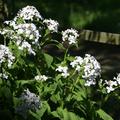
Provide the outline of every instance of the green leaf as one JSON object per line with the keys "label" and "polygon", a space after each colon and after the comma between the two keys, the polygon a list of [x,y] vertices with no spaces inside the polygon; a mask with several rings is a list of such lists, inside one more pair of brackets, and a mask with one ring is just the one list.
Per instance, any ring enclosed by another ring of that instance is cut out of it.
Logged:
{"label": "green leaf", "polygon": [[62,45],[64,44],[58,43],[56,46],[60,49],[65,50],[64,46]]}
{"label": "green leaf", "polygon": [[53,94],[50,99],[55,103],[59,102],[61,100],[59,91],[57,94]]}
{"label": "green leaf", "polygon": [[113,120],[113,118],[101,109],[100,109],[96,111],[100,118],[102,118],[104,120]]}
{"label": "green leaf", "polygon": [[74,92],[73,98],[78,101],[82,101],[85,97],[85,92],[84,91],[80,91],[78,92]]}
{"label": "green leaf", "polygon": [[61,120],[84,120],[86,119],[82,118],[74,113],[72,112],[70,112],[66,109],[58,108],[57,111],[52,112],[52,115],[55,117],[59,118]]}
{"label": "green leaf", "polygon": [[53,57],[51,55],[44,53],[44,57],[47,64],[48,68],[50,67],[53,61]]}
{"label": "green leaf", "polygon": [[44,92],[47,93],[53,94],[55,91],[57,87],[57,84],[52,84],[49,86],[44,86]]}
{"label": "green leaf", "polygon": [[35,113],[31,111],[30,112],[37,120],[41,120],[41,118],[47,110],[48,114],[51,110],[50,109],[49,103],[48,105],[47,101],[44,101],[42,104],[40,109],[35,112],[37,113]]}
{"label": "green leaf", "polygon": [[1,87],[0,90],[0,95],[4,95],[4,97],[9,99],[10,98],[12,97],[12,92],[11,94],[10,88],[9,88],[5,86],[3,87]]}
{"label": "green leaf", "polygon": [[16,81],[17,85],[19,85],[30,84],[35,82],[35,80],[18,80]]}
{"label": "green leaf", "polygon": [[60,41],[55,40],[51,39],[53,40],[48,41],[57,47],[59,49],[65,50],[65,48],[62,43],[58,42]]}

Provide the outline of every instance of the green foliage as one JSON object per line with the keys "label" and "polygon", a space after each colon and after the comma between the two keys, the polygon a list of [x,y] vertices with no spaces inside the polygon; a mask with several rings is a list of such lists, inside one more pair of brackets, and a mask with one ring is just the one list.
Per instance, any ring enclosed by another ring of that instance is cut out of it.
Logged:
{"label": "green foliage", "polygon": [[100,109],[96,111],[100,118],[102,118],[104,120],[113,120],[113,118],[111,117],[101,109]]}
{"label": "green foliage", "polygon": [[52,114],[53,116],[60,119],[61,120],[86,120],[84,118],[80,118],[79,116],[72,112],[70,112],[66,109],[59,108],[54,112],[53,110]]}
{"label": "green foliage", "polygon": [[33,111],[29,112],[38,120],[41,120],[43,115],[44,115],[47,110],[48,114],[50,111],[50,107],[48,103],[46,102],[48,101],[44,101],[42,104],[42,108],[40,110],[36,111],[36,113],[31,112]]}
{"label": "green foliage", "polygon": [[48,69],[51,65],[53,61],[53,57],[48,54],[44,53],[45,60],[47,64]]}

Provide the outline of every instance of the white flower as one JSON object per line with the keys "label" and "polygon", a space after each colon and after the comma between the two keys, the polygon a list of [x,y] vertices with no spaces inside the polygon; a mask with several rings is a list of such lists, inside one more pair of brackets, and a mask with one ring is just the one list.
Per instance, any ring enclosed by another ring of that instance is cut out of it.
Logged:
{"label": "white flower", "polygon": [[47,25],[48,29],[52,32],[58,32],[58,28],[59,24],[57,21],[50,19],[46,19],[42,22],[45,23]]}
{"label": "white flower", "polygon": [[43,75],[37,75],[36,77],[35,75],[35,80],[40,80],[45,81],[49,78],[47,76]]}
{"label": "white flower", "polygon": [[[29,54],[33,54],[34,55],[36,54],[34,50],[35,47],[38,46],[39,46],[38,41],[41,36],[39,33],[39,31],[38,31],[36,26],[32,23],[26,23],[22,24],[18,24],[18,25],[16,24],[13,28],[13,30],[9,29],[6,29],[6,28],[2,30],[1,34],[2,34],[7,37],[8,37],[16,42],[16,44],[20,50],[22,50],[27,49]],[[8,21],[7,23],[9,23]]]}
{"label": "white flower", "polygon": [[96,82],[91,80],[90,82],[88,79],[85,83],[85,86],[89,86],[97,84],[96,83]]}
{"label": "white flower", "polygon": [[36,54],[34,50],[34,46],[40,45],[38,43],[38,41],[41,36],[39,33],[39,32],[36,27],[33,23],[23,23],[25,24],[20,24],[16,25],[15,30],[16,34],[13,36],[17,36],[13,38],[16,40],[16,44],[20,50],[22,50],[27,49],[29,54],[33,54],[34,55]]}
{"label": "white flower", "polygon": [[18,19],[20,17],[21,17],[25,20],[29,20],[33,21],[34,19],[39,20],[43,20],[42,16],[40,14],[37,9],[33,6],[27,6],[23,8],[22,7],[22,11],[21,9],[17,14]]}
{"label": "white flower", "polygon": [[10,67],[11,67],[15,58],[11,52],[10,51],[8,47],[4,45],[0,45],[0,64],[7,62],[9,68]]}
{"label": "white flower", "polygon": [[36,55],[35,51],[33,50],[31,44],[30,44],[26,41],[22,41],[21,45],[18,47],[21,51],[22,50],[27,49],[28,53],[31,54]]}
{"label": "white flower", "polygon": [[115,88],[118,84],[117,85],[117,81],[108,80],[110,81],[105,80],[105,82],[107,86],[106,88],[107,92],[107,93],[111,93],[110,92],[115,90],[117,88]]}
{"label": "white flower", "polygon": [[14,28],[16,27],[16,22],[13,20],[9,20],[11,21],[5,21],[4,23]]}
{"label": "white flower", "polygon": [[95,85],[96,81],[95,83],[95,78],[96,80],[97,76],[100,76],[101,70],[100,64],[98,62],[94,57],[88,54],[86,54],[84,58],[80,57],[81,56],[76,56],[75,59],[69,64],[73,67],[71,68],[75,68],[75,70],[82,73],[82,79],[83,77],[86,81],[85,85],[87,86],[94,85]]}
{"label": "white flower", "polygon": [[55,70],[62,73],[60,74],[65,78],[69,76],[68,69],[68,67],[66,66],[57,66],[59,67]]}
{"label": "white flower", "polygon": [[72,28],[70,29],[68,29],[64,31],[62,31],[62,40],[65,41],[69,41],[67,42],[71,45],[72,44],[76,44],[78,42],[76,40],[79,35],[77,30],[76,30]]}
{"label": "white flower", "polygon": [[107,93],[111,93],[110,92],[115,90],[116,89],[111,86],[109,88],[107,85],[106,90],[107,88]]}
{"label": "white flower", "polygon": [[20,34],[24,34],[24,30],[22,29],[18,29],[17,33],[20,35]]}
{"label": "white flower", "polygon": [[8,75],[5,73],[0,73],[0,78],[4,79],[8,79]]}
{"label": "white flower", "polygon": [[11,39],[14,39],[15,35],[14,34],[14,30],[5,28],[4,27],[1,31],[0,29],[0,34]]}
{"label": "white flower", "polygon": [[[30,23],[17,24],[13,24],[15,25],[13,27],[12,25],[10,20],[10,26],[11,26],[14,28],[3,28],[0,33],[5,36],[13,40],[17,43],[19,41],[20,44],[23,40],[27,40],[29,43],[30,44],[34,45],[38,45],[38,41],[41,36],[39,33],[39,31],[38,31],[36,26],[34,25],[36,24]],[[9,23],[8,21],[5,22]]]}
{"label": "white flower", "polygon": [[115,90],[116,89],[111,86],[108,86],[106,87],[107,93],[111,93],[110,92]]}
{"label": "white flower", "polygon": [[75,68],[77,70],[75,71],[80,71],[81,67],[81,66],[83,63],[83,58],[79,56],[77,56],[76,55],[75,60],[74,60],[69,64],[73,67],[71,68]]}
{"label": "white flower", "polygon": [[109,86],[117,86],[117,84],[118,86],[117,81],[115,81],[109,80],[110,81],[105,80],[105,83]]}
{"label": "white flower", "polygon": [[16,25],[15,30],[18,35],[21,35],[25,37],[23,39],[27,38],[31,40],[33,40],[33,42],[34,44],[38,42],[39,37],[41,37],[41,34],[40,36],[39,32],[36,27],[33,23],[26,23],[22,24]]}
{"label": "white flower", "polygon": [[98,62],[93,56],[86,54],[84,58],[84,67],[83,65],[84,69],[84,74],[81,76],[84,78],[88,80],[94,79],[93,80],[98,76],[100,76],[101,70],[100,64]]}
{"label": "white flower", "polygon": [[114,80],[118,81],[117,82],[119,86],[120,84],[120,72],[117,77],[118,78],[114,77]]}
{"label": "white flower", "polygon": [[90,83],[94,83],[95,78],[100,75],[101,71],[101,69],[100,65],[96,59],[92,56],[88,54],[86,54],[84,58],[80,57],[81,56],[76,56],[75,59],[69,64],[73,67],[71,68],[75,68],[76,71],[81,72],[79,71],[83,72],[82,77],[87,80],[87,83],[85,84]]}
{"label": "white flower", "polygon": [[65,78],[66,78],[70,75],[69,74],[68,72],[64,72],[60,74]]}
{"label": "white flower", "polygon": [[4,21],[5,24],[9,25],[11,21]]}
{"label": "white flower", "polygon": [[80,64],[79,66],[78,64],[75,69],[76,71],[80,72],[81,68]]}

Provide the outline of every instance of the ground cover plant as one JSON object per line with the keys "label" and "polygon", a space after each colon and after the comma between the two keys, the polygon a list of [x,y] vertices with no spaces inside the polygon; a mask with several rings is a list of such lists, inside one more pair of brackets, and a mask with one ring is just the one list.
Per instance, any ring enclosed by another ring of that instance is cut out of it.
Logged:
{"label": "ground cover plant", "polygon": [[[43,18],[38,10],[33,6],[27,6],[18,11],[17,15],[11,20],[4,22],[4,26],[0,31],[1,36],[0,47],[0,115],[3,120],[44,120],[111,120],[116,119],[114,111],[116,111],[116,109],[109,108],[110,100],[114,98],[120,104],[119,90],[120,82],[120,74],[116,74],[116,77],[111,78],[111,80],[103,80],[101,73],[102,70],[100,64],[95,57],[87,53],[83,56],[72,56],[68,51],[74,47],[80,47],[79,32],[73,28],[69,28],[65,30],[59,31],[59,23],[55,20]],[[49,53],[45,48],[50,45],[54,46],[55,50],[61,50],[62,54],[61,56]]]}

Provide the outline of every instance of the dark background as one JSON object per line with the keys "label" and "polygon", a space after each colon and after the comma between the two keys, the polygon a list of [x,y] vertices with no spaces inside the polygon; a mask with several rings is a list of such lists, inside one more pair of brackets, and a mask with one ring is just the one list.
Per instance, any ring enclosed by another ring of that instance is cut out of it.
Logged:
{"label": "dark background", "polygon": [[120,31],[120,0],[6,0],[7,4],[8,2],[9,14],[9,18],[15,15],[18,10],[27,5],[32,5],[36,7],[44,18],[50,18],[58,20],[62,28],[74,27],[78,29],[90,29],[99,31],[112,32],[119,33]]}

